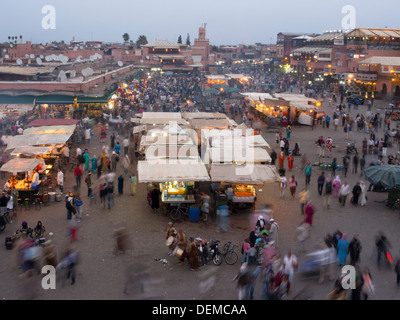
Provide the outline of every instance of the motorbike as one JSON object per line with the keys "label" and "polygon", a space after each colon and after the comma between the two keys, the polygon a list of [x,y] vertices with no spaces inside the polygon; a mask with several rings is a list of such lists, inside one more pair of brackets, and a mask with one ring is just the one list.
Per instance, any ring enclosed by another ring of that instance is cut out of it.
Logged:
{"label": "motorbike", "polygon": [[204,265],[209,263],[211,260],[216,265],[221,265],[223,261],[223,257],[221,252],[219,250],[220,241],[213,238],[209,244],[205,239],[199,238],[194,239],[198,247],[199,253],[199,261],[200,265]]}
{"label": "motorbike", "polygon": [[354,142],[350,143],[350,141],[347,145],[346,152],[346,154],[351,154],[353,152],[357,153],[357,149],[355,148],[355,144]]}

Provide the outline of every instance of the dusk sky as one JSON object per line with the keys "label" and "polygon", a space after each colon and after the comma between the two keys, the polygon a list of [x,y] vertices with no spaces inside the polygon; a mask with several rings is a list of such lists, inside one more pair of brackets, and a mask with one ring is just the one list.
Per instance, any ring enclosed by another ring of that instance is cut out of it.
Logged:
{"label": "dusk sky", "polygon": [[[23,41],[31,41],[36,44],[63,40],[68,43],[74,36],[76,40],[102,40],[106,42],[122,42],[122,35],[126,32],[130,37],[135,42],[140,34],[146,35],[149,42],[156,40],[165,40],[176,42],[180,34],[184,43],[188,33],[192,43],[197,36],[198,28],[205,22],[211,45],[251,43],[275,43],[277,32],[321,33],[327,30],[342,30],[342,19],[347,15],[342,13],[342,8],[347,5],[352,5],[356,11],[356,27],[399,28],[398,17],[398,0],[381,0],[373,5],[370,1],[356,0],[309,0],[297,1],[291,0],[281,1],[259,0],[203,0],[199,1],[189,0],[156,0],[148,1],[126,0],[109,1],[97,0],[21,0],[6,1],[2,0],[2,18],[0,22],[2,42],[6,42],[9,36],[23,36]],[[42,13],[42,8],[47,5],[51,5],[56,9],[55,30],[42,28],[42,20],[46,15]]]}

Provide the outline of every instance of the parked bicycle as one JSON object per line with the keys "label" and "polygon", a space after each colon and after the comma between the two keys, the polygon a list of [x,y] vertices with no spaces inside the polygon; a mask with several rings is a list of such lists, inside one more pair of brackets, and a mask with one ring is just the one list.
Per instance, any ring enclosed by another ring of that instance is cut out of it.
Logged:
{"label": "parked bicycle", "polygon": [[237,244],[231,244],[233,243],[229,241],[224,245],[223,249],[222,254],[226,263],[229,265],[234,265],[238,260],[238,254],[234,251],[235,247],[239,247],[238,246]]}
{"label": "parked bicycle", "polygon": [[[178,206],[174,207],[173,209],[169,210],[169,214],[170,218],[174,221],[176,221],[180,220],[183,216],[189,217],[189,214],[190,206],[179,203]],[[199,220],[202,220],[202,213],[200,209],[199,212]]]}

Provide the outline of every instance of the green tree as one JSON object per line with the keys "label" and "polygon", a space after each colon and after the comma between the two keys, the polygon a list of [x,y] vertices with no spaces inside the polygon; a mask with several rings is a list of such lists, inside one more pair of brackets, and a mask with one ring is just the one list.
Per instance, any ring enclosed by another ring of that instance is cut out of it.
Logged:
{"label": "green tree", "polygon": [[123,36],[122,35],[124,41],[127,42],[128,42],[130,38],[128,33],[124,33]]}
{"label": "green tree", "polygon": [[145,35],[140,35],[137,40],[136,43],[138,46],[147,44],[148,43],[147,38]]}
{"label": "green tree", "polygon": [[189,34],[187,34],[186,43],[186,45],[190,46],[191,44],[190,38]]}
{"label": "green tree", "polygon": [[179,35],[177,43],[182,44],[182,37],[183,36]]}

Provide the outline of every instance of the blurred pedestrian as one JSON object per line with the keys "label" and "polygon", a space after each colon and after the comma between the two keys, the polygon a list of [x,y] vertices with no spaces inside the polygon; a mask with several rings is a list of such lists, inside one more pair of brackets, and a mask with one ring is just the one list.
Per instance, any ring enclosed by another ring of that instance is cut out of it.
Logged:
{"label": "blurred pedestrian", "polygon": [[305,208],[305,217],[304,222],[312,226],[312,222],[315,211],[315,208],[311,200],[309,200]]}
{"label": "blurred pedestrian", "polygon": [[118,178],[118,194],[121,195],[123,194],[124,180],[124,178],[122,174],[120,174],[120,176]]}
{"label": "blurred pedestrian", "polygon": [[347,234],[343,233],[341,237],[338,242],[337,246],[338,254],[338,262],[340,266],[344,266],[346,263],[346,259],[348,254],[349,246],[349,242],[347,239]]}
{"label": "blurred pedestrian", "polygon": [[135,196],[136,194],[137,179],[134,173],[130,175],[130,180],[131,192],[131,196]]}
{"label": "blurred pedestrian", "polygon": [[320,176],[318,178],[317,182],[318,188],[318,192],[321,197],[323,189],[325,182],[325,173],[323,172],[321,172]]}
{"label": "blurred pedestrian", "polygon": [[83,201],[82,199],[79,192],[75,194],[74,199],[76,209],[77,213],[77,217],[78,223],[82,218]]}
{"label": "blurred pedestrian", "polygon": [[276,249],[278,246],[278,240],[279,226],[276,221],[272,218],[269,220],[270,226],[269,232],[270,244],[273,245]]}
{"label": "blurred pedestrian", "polygon": [[362,294],[364,298],[364,300],[368,300],[369,297],[375,293],[375,289],[372,281],[372,277],[370,272],[368,268],[365,268],[363,274],[363,285],[361,291]]}
{"label": "blurred pedestrian", "polygon": [[290,192],[292,197],[292,201],[295,197],[296,189],[297,185],[297,181],[294,176],[293,174],[289,180],[289,184]]}
{"label": "blurred pedestrian", "polygon": [[349,249],[350,260],[350,264],[354,266],[354,265],[360,261],[360,254],[362,247],[359,238],[358,234],[356,234],[352,237],[354,238],[350,241],[348,249]]}
{"label": "blurred pedestrian", "polygon": [[328,209],[330,208],[330,204],[333,191],[333,183],[332,178],[330,174],[328,174],[328,176],[326,178],[324,196],[324,206],[327,210]]}
{"label": "blurred pedestrian", "polygon": [[301,213],[304,214],[304,210],[306,205],[310,199],[310,193],[307,188],[304,188],[299,194],[299,201],[301,209]]}
{"label": "blurred pedestrian", "polygon": [[339,202],[341,203],[342,207],[344,207],[346,202],[347,197],[350,193],[350,188],[346,180],[341,186],[339,192]]}

